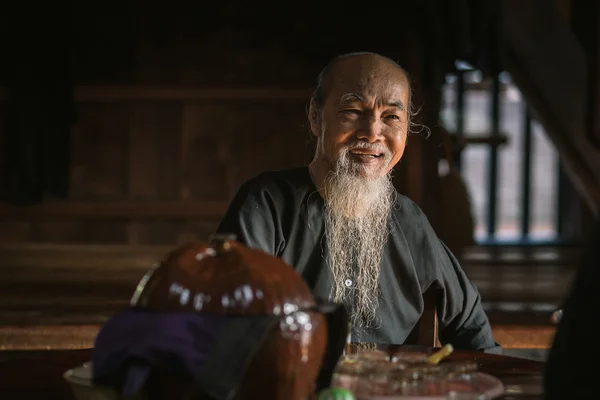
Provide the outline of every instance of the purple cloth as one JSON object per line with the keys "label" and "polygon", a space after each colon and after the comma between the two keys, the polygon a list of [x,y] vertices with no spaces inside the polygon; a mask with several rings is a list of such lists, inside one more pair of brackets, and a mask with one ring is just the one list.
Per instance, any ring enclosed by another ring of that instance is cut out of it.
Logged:
{"label": "purple cloth", "polygon": [[93,381],[98,384],[108,385],[120,389],[125,397],[140,392],[153,367],[194,380],[201,371],[222,330],[226,325],[226,317],[200,313],[163,313],[138,309],[128,309],[116,315],[104,324],[96,338],[92,355]]}

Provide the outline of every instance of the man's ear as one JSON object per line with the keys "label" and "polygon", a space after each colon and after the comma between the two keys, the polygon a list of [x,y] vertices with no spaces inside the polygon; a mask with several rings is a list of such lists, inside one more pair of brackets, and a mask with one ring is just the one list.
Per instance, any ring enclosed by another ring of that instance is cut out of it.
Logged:
{"label": "man's ear", "polygon": [[320,137],[321,133],[321,111],[317,105],[314,97],[310,102],[308,117],[311,129],[312,134],[316,137]]}

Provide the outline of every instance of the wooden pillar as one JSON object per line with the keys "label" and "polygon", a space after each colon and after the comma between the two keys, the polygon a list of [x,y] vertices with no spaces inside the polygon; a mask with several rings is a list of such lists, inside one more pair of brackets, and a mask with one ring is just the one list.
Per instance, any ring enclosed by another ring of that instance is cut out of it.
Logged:
{"label": "wooden pillar", "polygon": [[589,81],[587,98],[588,108],[586,118],[586,136],[593,145],[600,149],[600,48],[600,5],[597,1],[581,0],[570,0],[571,10],[570,9],[571,24],[571,28],[585,52]]}
{"label": "wooden pillar", "polygon": [[430,68],[435,68],[435,66],[427,65],[426,50],[417,32],[413,30],[407,33],[406,47],[403,51],[404,55],[403,67],[409,72],[413,93],[412,99],[414,107],[420,111],[415,117],[415,132],[409,136],[405,153],[397,172],[394,182],[400,193],[404,194],[417,203],[424,211],[431,223],[435,226],[439,217],[440,188],[438,170],[438,164],[440,152],[441,138],[434,128],[438,123],[438,118],[441,100],[441,86],[437,83],[435,78],[424,73]]}

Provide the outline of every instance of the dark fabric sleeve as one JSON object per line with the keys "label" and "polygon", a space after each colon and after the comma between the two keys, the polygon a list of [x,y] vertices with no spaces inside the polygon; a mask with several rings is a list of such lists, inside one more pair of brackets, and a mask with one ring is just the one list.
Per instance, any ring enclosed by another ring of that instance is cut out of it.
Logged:
{"label": "dark fabric sleeve", "polygon": [[458,349],[480,350],[492,353],[501,353],[502,349],[494,340],[490,324],[481,304],[481,298],[477,289],[464,272],[457,259],[443,242],[439,238],[423,212],[414,202],[404,199],[403,210],[403,230],[407,239],[423,291],[434,289],[439,290],[437,305],[439,328],[439,338],[442,344],[450,343]]}
{"label": "dark fabric sleeve", "polygon": [[569,293],[563,307],[563,315],[557,329],[547,360],[544,384],[545,398],[549,400],[558,399],[593,398],[597,397],[597,370],[593,367],[594,363],[600,356],[600,351],[597,345],[597,330],[595,324],[600,306],[600,296],[598,292],[598,284],[600,280],[600,219],[596,224],[595,231],[587,247]]}
{"label": "dark fabric sleeve", "polygon": [[277,257],[281,247],[281,229],[278,220],[273,191],[255,180],[251,180],[241,186],[228,208],[217,229],[217,233],[230,233],[235,234],[239,242],[249,247],[262,250]]}
{"label": "dark fabric sleeve", "polygon": [[495,342],[489,321],[482,307],[480,294],[475,286],[468,278],[455,257],[451,252],[440,240],[436,238],[436,251],[438,255],[439,269],[441,276],[444,295],[440,300],[440,310],[439,314],[440,324],[440,340],[443,344],[450,343],[457,349],[473,349],[493,353],[502,353],[501,347]]}

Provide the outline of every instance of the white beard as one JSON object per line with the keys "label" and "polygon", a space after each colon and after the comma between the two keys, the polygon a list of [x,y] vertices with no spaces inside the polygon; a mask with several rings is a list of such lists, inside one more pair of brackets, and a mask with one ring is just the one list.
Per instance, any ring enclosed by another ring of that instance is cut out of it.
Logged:
{"label": "white beard", "polygon": [[[333,170],[327,176],[324,183],[327,208],[325,223],[325,230],[329,254],[328,262],[333,278],[332,293],[334,301],[351,305],[351,321],[355,327],[371,327],[375,319],[380,296],[379,273],[383,248],[389,236],[388,220],[395,200],[396,192],[389,172],[381,177],[369,177],[366,173],[364,166],[351,160],[348,151],[350,146],[346,146],[340,153]],[[348,290],[344,282],[351,277],[353,281],[353,290]],[[353,144],[352,148],[361,147],[368,148],[369,144],[362,141],[363,145]],[[390,156],[384,153],[384,158]]]}

